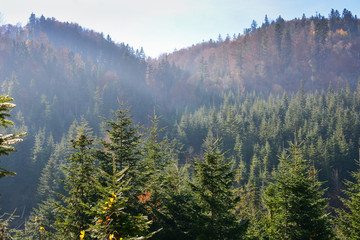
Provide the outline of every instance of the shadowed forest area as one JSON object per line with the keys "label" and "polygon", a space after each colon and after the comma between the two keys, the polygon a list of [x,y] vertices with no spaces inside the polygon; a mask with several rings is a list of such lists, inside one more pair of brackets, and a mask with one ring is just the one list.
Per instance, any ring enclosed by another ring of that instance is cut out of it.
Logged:
{"label": "shadowed forest area", "polygon": [[218,37],[153,59],[147,56],[143,49],[136,50],[127,44],[114,42],[110,37],[71,23],[32,14],[26,26],[0,25],[0,80],[1,84],[0,113],[0,239],[260,239],[358,239],[360,235],[360,172],[359,163],[360,141],[360,21],[346,8],[342,12],[332,9],[328,16],[318,15],[285,21],[280,15],[275,21],[266,17],[260,25],[254,21],[243,33]]}

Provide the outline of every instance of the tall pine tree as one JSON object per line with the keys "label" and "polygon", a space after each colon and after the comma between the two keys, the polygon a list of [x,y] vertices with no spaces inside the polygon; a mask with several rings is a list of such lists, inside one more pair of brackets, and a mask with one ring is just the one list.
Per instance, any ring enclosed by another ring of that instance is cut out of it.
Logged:
{"label": "tall pine tree", "polygon": [[[1,95],[0,98],[0,125],[5,128],[6,128],[11,125],[14,123],[6,118],[12,117],[9,113],[12,108],[16,107],[15,103],[10,103],[15,100],[14,99],[6,95]],[[15,148],[11,146],[11,145],[16,143],[20,141],[22,141],[21,136],[23,136],[27,133],[23,132],[24,133],[14,134],[5,134],[7,135],[0,134],[0,155],[7,155],[11,152],[15,151]],[[4,168],[0,167],[0,178],[10,175],[15,175],[15,173],[8,170]]]}
{"label": "tall pine tree", "polygon": [[302,239],[330,239],[332,235],[328,215],[326,212],[327,203],[325,198],[323,198],[324,192],[321,188],[321,184],[317,179],[317,173],[313,166],[310,166],[307,160],[303,159],[301,152],[301,148],[296,144],[292,144],[290,150],[290,155],[286,156],[284,152],[281,157],[277,172],[275,176],[275,182],[270,184],[267,188],[264,195],[264,202],[268,210],[267,221],[267,231],[269,239],[291,239],[295,240]]}
{"label": "tall pine tree", "polygon": [[338,234],[341,239],[360,239],[360,180],[360,170],[359,170],[351,174],[355,178],[355,182],[347,181],[345,183],[348,188],[344,192],[348,198],[343,198],[342,201],[345,208],[338,210],[338,214],[337,231]]}
{"label": "tall pine tree", "polygon": [[223,153],[221,153],[219,145],[219,139],[211,141],[213,142],[208,145],[203,159],[198,158],[194,160],[195,172],[195,181],[190,184],[193,191],[197,198],[198,205],[200,206],[200,212],[196,215],[194,220],[197,224],[198,236],[199,239],[240,239],[244,231],[244,226],[237,219],[235,213],[235,207],[236,199],[232,190],[234,181],[235,171],[232,170],[232,163],[227,161]]}
{"label": "tall pine tree", "polygon": [[[88,138],[82,130],[76,140],[72,140],[72,146],[77,152],[73,153],[69,159],[70,164],[64,168],[67,175],[65,182],[65,189],[68,194],[61,196],[64,206],[59,206],[59,218],[57,227],[64,237],[71,239],[77,239],[81,231],[88,229],[92,222],[93,217],[90,211],[91,209],[96,203],[99,197],[94,182],[96,171],[94,154],[93,156],[91,145],[93,140]],[[89,239],[87,236],[85,239]]]}
{"label": "tall pine tree", "polygon": [[112,169],[113,157],[115,157],[115,162],[117,170],[121,170],[128,166],[129,170],[125,173],[125,178],[132,178],[132,182],[135,183],[138,178],[138,168],[141,154],[140,145],[141,136],[139,133],[139,125],[133,125],[133,120],[130,114],[130,108],[126,108],[124,104],[121,102],[119,110],[113,112],[114,119],[105,121],[107,135],[105,140],[102,141],[103,151],[98,151],[98,157],[101,169],[102,169],[109,174],[112,174]]}

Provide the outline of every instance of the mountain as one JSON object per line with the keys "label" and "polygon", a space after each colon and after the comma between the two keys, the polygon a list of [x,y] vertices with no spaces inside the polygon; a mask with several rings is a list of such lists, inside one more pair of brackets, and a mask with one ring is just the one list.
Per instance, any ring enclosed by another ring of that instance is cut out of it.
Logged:
{"label": "mountain", "polygon": [[[101,34],[81,28],[79,25],[71,23],[61,23],[54,19],[43,17],[37,18],[32,14],[28,23],[24,28],[9,25],[1,27],[0,66],[0,76],[3,92],[14,97],[26,120],[31,121],[35,129],[39,127],[44,123],[48,124],[58,122],[59,134],[55,135],[60,138],[63,130],[68,128],[74,119],[82,115],[89,115],[89,108],[97,104],[99,112],[94,112],[93,116],[108,115],[108,110],[104,111],[100,109],[100,105],[106,105],[107,109],[116,108],[116,98],[127,101],[132,105],[138,104],[138,96],[147,97],[145,79],[146,66],[144,52],[135,51],[126,44],[115,44],[109,37],[105,39]],[[59,112],[54,113],[47,112],[41,122],[34,122],[30,120],[36,119],[45,108],[50,109],[55,109]],[[54,119],[63,116],[65,120],[61,123]]]}
{"label": "mountain", "polygon": [[[164,55],[150,64],[152,68],[161,71],[164,61],[170,63],[172,69],[180,70],[187,73],[180,79],[172,78],[174,89],[179,85],[189,84],[194,88],[200,88],[204,91],[213,92],[219,92],[230,89],[242,92],[257,91],[268,93],[296,92],[300,87],[301,81],[306,91],[311,91],[327,89],[330,84],[337,88],[341,88],[349,84],[351,88],[355,87],[360,75],[360,21],[345,8],[341,14],[336,10],[332,9],[327,19],[319,14],[308,18],[304,17],[286,22],[280,15],[275,21],[269,22],[267,16],[259,28],[254,20],[250,29],[245,29],[244,33],[232,38],[228,35],[224,41],[220,35],[217,41],[212,40],[200,43],[187,48]],[[163,81],[157,78],[158,74],[156,70],[154,74],[149,76],[148,81],[153,82],[157,87]]]}
{"label": "mountain", "polygon": [[[5,25],[0,27],[0,84],[2,94],[7,94],[13,97],[17,106],[11,113],[16,126],[4,132],[14,132],[27,131],[28,135],[23,143],[16,146],[19,152],[3,158],[1,166],[17,173],[17,177],[4,179],[0,184],[1,191],[0,206],[5,211],[26,206],[29,211],[36,203],[38,199],[36,194],[41,173],[50,158],[55,156],[56,145],[65,142],[68,146],[70,136],[67,131],[76,123],[86,119],[96,135],[100,135],[102,117],[110,117],[111,109],[116,110],[119,106],[119,102],[127,102],[129,106],[133,106],[133,111],[136,121],[146,121],[149,114],[153,112],[153,102],[145,82],[146,65],[144,51],[135,51],[128,45],[114,43],[109,36],[106,40],[100,33],[81,28],[78,24],[60,22],[52,18],[38,17],[32,14],[28,24],[24,27]],[[69,156],[65,150],[60,154],[63,161]],[[19,192],[23,194],[19,199]]]}
{"label": "mountain", "polygon": [[[13,132],[28,131],[28,136],[17,148],[20,152],[12,154],[1,162],[1,166],[18,173],[18,176],[0,181],[1,194],[0,205],[4,211],[25,207],[29,212],[39,200],[37,191],[42,173],[58,160],[64,162],[69,155],[64,149],[72,138],[75,124],[85,119],[98,137],[103,137],[102,117],[109,118],[111,109],[118,110],[118,102],[125,101],[130,105],[136,122],[147,124],[154,109],[163,116],[160,125],[167,126],[166,134],[179,140],[192,155],[200,153],[204,137],[209,133],[205,115],[217,124],[222,124],[230,131],[240,127],[237,121],[232,121],[233,116],[244,118],[242,114],[232,115],[234,110],[249,113],[250,105],[257,103],[257,97],[246,95],[255,92],[266,95],[278,95],[288,92],[325,90],[332,86],[340,89],[346,86],[348,90],[355,88],[360,76],[360,21],[346,9],[341,13],[332,9],[328,19],[319,15],[311,17],[286,21],[280,17],[271,23],[266,19],[259,28],[254,21],[252,27],[237,36],[200,43],[188,48],[164,55],[157,59],[146,58],[143,49],[135,50],[126,44],[113,42],[110,36],[105,37],[101,34],[84,28],[74,23],[60,22],[53,18],[36,17],[33,13],[25,27],[6,25],[0,27],[0,80],[2,92],[14,98],[17,108],[11,114],[15,123],[14,127],[5,131]],[[269,121],[254,114],[244,125],[244,133],[251,135],[244,141],[248,150],[246,157],[251,158],[253,146],[258,141],[247,131]],[[294,128],[289,126],[285,142],[292,137]],[[229,146],[233,146],[235,133],[231,132],[228,138]],[[229,101],[234,98],[240,102],[232,106]],[[279,106],[280,110],[286,112],[288,107]],[[220,105],[222,110],[221,114],[215,113]],[[235,109],[244,105],[244,110]],[[188,156],[182,152],[183,159]],[[226,117],[230,122],[225,124]],[[267,128],[273,129],[275,125]]]}

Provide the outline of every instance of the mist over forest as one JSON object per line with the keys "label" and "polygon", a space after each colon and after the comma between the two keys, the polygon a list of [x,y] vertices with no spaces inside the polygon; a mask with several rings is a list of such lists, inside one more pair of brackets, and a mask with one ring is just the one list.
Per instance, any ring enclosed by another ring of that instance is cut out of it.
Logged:
{"label": "mist over forest", "polygon": [[359,168],[360,136],[360,20],[347,9],[333,10],[327,15],[304,16],[287,21],[280,16],[271,22],[266,15],[262,23],[253,22],[242,33],[218,37],[154,58],[147,57],[144,49],[133,49],[130,44],[114,42],[110,37],[74,23],[62,22],[50,17],[31,15],[26,26],[0,25],[0,122],[2,126],[0,144],[0,239],[240,239],[357,239],[360,234],[360,172]]}

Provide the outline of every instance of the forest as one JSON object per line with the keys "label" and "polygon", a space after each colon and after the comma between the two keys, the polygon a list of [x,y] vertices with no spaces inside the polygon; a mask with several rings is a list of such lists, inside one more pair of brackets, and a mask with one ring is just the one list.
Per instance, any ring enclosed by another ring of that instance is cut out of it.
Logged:
{"label": "forest", "polygon": [[26,26],[0,25],[0,81],[1,85],[0,108],[0,239],[200,239],[360,239],[360,21],[346,8],[341,13],[333,8],[327,17],[319,15],[285,21],[281,16],[271,21],[266,17],[260,26],[254,20],[250,27],[237,35],[207,41],[154,58],[147,57],[143,49],[135,50],[128,44],[114,42],[110,37],[71,23],[32,14]]}

